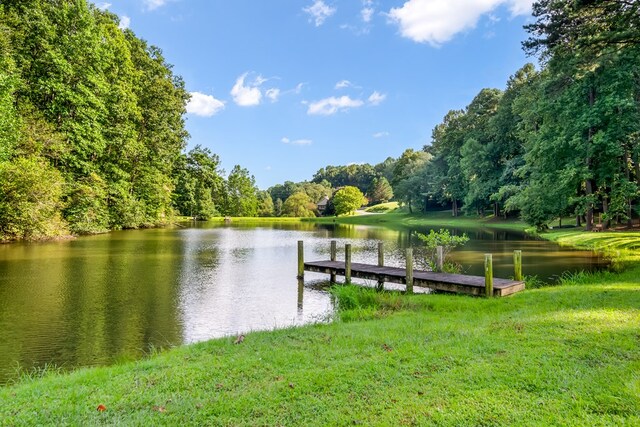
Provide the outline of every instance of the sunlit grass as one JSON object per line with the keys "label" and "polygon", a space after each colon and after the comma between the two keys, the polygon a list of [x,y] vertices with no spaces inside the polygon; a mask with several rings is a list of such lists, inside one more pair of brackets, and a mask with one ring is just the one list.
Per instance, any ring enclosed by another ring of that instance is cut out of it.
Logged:
{"label": "sunlit grass", "polygon": [[505,220],[491,216],[482,218],[467,216],[452,217],[450,211],[443,211],[423,213],[409,213],[403,210],[399,209],[388,213],[377,215],[363,215],[339,217],[327,217],[310,219],[309,221],[323,223],[355,224],[364,225],[372,225],[390,227],[409,227],[413,226],[428,227],[457,227],[473,229],[482,228],[496,228],[520,230],[524,230],[528,226],[524,223],[513,219]]}
{"label": "sunlit grass", "polygon": [[394,211],[399,208],[399,203],[397,202],[388,202],[386,203],[382,203],[371,206],[365,209],[365,212],[374,213],[386,213]]}

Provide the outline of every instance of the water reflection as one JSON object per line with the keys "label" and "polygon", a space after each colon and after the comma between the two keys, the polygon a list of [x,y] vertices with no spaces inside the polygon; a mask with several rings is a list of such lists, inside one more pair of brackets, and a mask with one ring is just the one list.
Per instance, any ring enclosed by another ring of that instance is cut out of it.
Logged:
{"label": "water reflection", "polygon": [[[338,259],[344,259],[344,244],[351,243],[353,247],[353,262],[377,263],[377,242],[384,241],[386,265],[404,266],[403,248],[420,245],[414,231],[429,232],[426,228],[390,228],[299,223],[252,226],[230,226],[198,224],[191,228],[116,232],[69,241],[35,244],[0,245],[0,382],[10,379],[18,366],[28,369],[49,364],[66,367],[107,364],[116,360],[139,357],[154,347],[164,347],[256,330],[296,325],[329,318],[333,309],[329,294],[313,284],[327,280],[327,276],[307,272],[304,284],[296,280],[297,240],[305,241],[305,258],[309,260],[328,259],[331,238],[338,241]],[[469,274],[482,274],[483,253],[493,253],[496,277],[512,276],[512,250],[522,249],[524,273],[552,279],[566,270],[588,270],[602,265],[603,261],[589,252],[561,249],[554,244],[507,231],[454,229],[452,233],[467,233],[472,239],[463,250],[454,252],[454,258]]]}

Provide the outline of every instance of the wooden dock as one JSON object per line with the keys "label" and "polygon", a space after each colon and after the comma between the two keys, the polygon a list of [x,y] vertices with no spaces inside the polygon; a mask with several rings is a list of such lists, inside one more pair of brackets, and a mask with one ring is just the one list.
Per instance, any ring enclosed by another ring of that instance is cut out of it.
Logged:
{"label": "wooden dock", "polygon": [[444,260],[442,254],[442,248],[438,246],[437,265],[439,272],[414,270],[413,265],[413,252],[410,247],[405,250],[406,267],[402,268],[385,266],[383,244],[378,243],[378,265],[374,265],[351,262],[351,244],[345,244],[345,261],[336,261],[336,242],[331,240],[330,260],[304,262],[304,250],[303,241],[298,241],[298,278],[302,280],[306,271],[330,274],[331,282],[335,282],[336,275],[345,276],[345,282],[350,283],[352,277],[377,281],[377,288],[381,291],[385,282],[402,284],[406,285],[406,293],[412,293],[414,286],[422,287],[442,292],[457,293],[479,296],[496,297],[506,296],[525,289],[525,284],[522,273],[522,256],[521,251],[514,251],[514,276],[515,280],[494,278],[493,273],[492,254],[485,254],[485,276],[474,276],[441,272]]}
{"label": "wooden dock", "polygon": [[[414,270],[413,275],[413,285],[432,289],[436,291],[458,293],[480,296],[485,296],[485,277]],[[406,269],[386,266],[381,267],[372,265],[357,263],[351,263],[351,277],[401,284],[406,284]],[[306,271],[345,276],[345,262],[337,261],[316,261],[304,263],[304,270]],[[493,278],[493,296],[497,297],[509,295],[525,289],[525,282],[505,279]]]}

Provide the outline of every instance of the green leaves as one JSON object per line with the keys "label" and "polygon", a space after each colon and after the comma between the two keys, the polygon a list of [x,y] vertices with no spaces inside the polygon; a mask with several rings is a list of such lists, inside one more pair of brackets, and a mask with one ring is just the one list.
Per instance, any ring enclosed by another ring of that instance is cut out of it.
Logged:
{"label": "green leaves", "polygon": [[336,215],[350,214],[368,202],[367,200],[358,188],[350,186],[346,186],[337,191],[333,197],[333,203],[335,207],[335,211]]}

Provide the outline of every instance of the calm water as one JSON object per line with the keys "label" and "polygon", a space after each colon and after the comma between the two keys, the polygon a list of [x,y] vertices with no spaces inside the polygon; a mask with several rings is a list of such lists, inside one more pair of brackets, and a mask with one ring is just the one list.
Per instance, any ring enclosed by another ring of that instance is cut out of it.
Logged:
{"label": "calm water", "polygon": [[[66,368],[105,364],[142,356],[153,348],[166,347],[246,332],[329,320],[334,306],[328,294],[312,284],[327,278],[322,275],[307,272],[305,287],[299,293],[296,279],[297,241],[304,240],[306,260],[328,259],[329,238],[337,239],[339,247],[352,242],[354,262],[377,262],[377,241],[385,241],[387,265],[404,266],[401,248],[420,244],[407,229],[396,230],[361,226],[316,226],[311,224],[252,227],[210,226],[119,232],[54,243],[0,245],[0,383],[15,377],[18,369],[29,370],[49,364]],[[524,272],[550,281],[565,271],[589,270],[603,266],[605,262],[589,252],[561,249],[552,243],[529,238],[519,233],[486,230],[466,232],[473,239],[453,256],[469,274],[482,274],[483,253],[493,253],[495,277],[509,277],[512,273],[511,258],[513,249],[523,249]]]}

